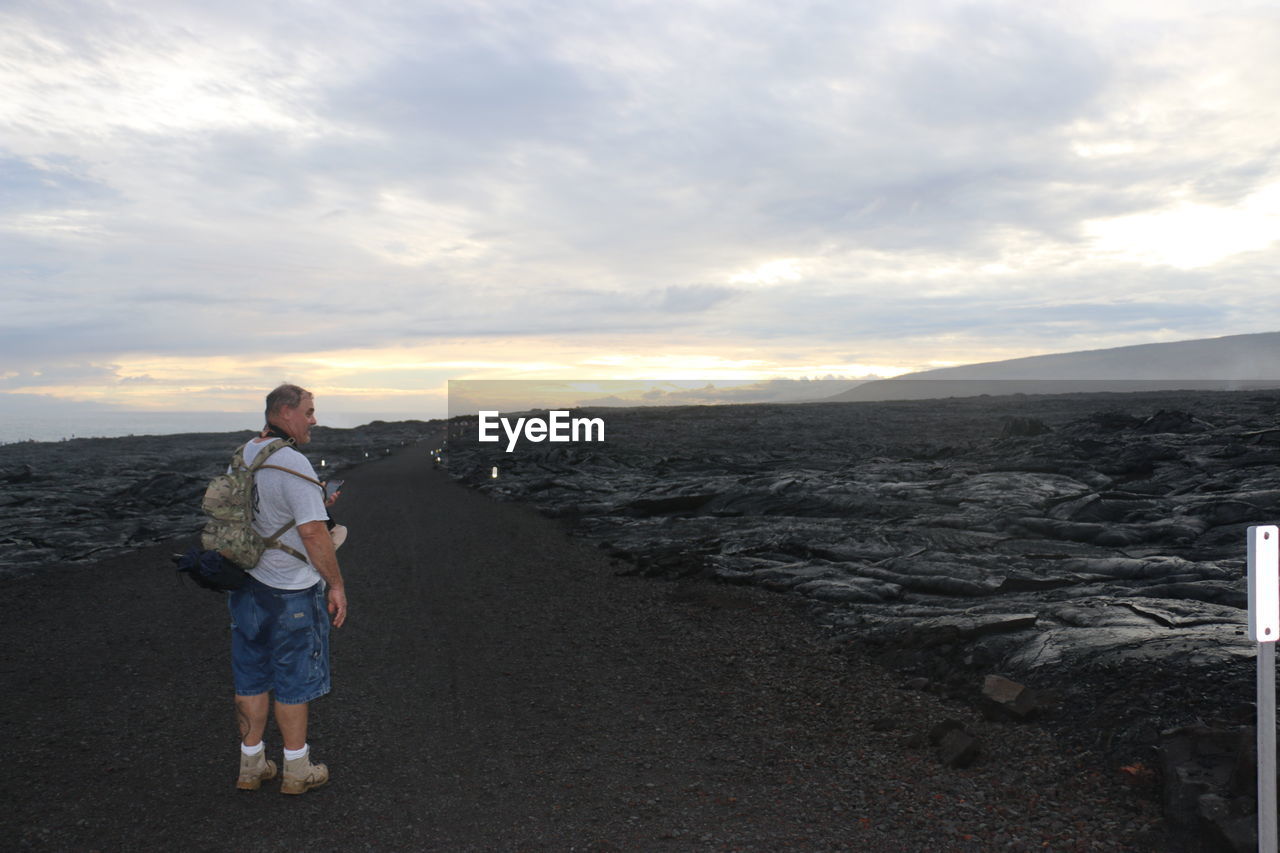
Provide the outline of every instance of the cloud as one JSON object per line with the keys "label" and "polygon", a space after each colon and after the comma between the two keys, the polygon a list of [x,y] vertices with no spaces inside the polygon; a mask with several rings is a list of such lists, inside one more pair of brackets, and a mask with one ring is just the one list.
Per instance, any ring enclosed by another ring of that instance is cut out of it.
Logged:
{"label": "cloud", "polygon": [[1028,128],[1040,132],[1089,112],[1109,75],[1106,59],[1067,23],[1033,7],[970,5],[946,11],[935,23],[929,36],[913,53],[892,88],[904,93],[913,118],[921,124],[952,126],[961,133],[971,132],[975,121],[994,123],[1006,134]]}
{"label": "cloud", "polygon": [[41,164],[16,157],[0,156],[0,215],[26,211],[75,208],[116,199],[116,194],[99,182],[86,177],[87,165],[66,157],[53,157]]}
{"label": "cloud", "polygon": [[660,291],[659,310],[669,313],[703,312],[737,296],[741,292],[735,288],[701,285],[670,286]]}
{"label": "cloud", "polygon": [[520,354],[492,362],[561,364],[554,347],[572,345],[576,365],[662,352],[724,364],[768,364],[780,374],[838,362],[850,350],[888,367],[1269,329],[1254,307],[1279,262],[1272,188],[1280,182],[1271,129],[1280,119],[1280,78],[1271,59],[1280,16],[1271,8],[1085,1],[1069,9],[1010,2],[811,5],[725,0],[540,4],[510,0],[428,6],[393,1],[359,9],[335,2],[11,4],[1,13],[0,124],[0,363],[19,373],[98,362],[175,383],[149,366],[167,359],[202,380],[215,371],[239,387],[258,382],[257,364],[321,364],[338,347],[394,362],[398,352],[482,346]]}
{"label": "cloud", "polygon": [[20,371],[10,371],[0,375],[0,387],[23,389],[27,388],[72,385],[81,385],[89,383],[114,382],[118,377],[118,367],[113,365],[105,366],[86,364],[75,365],[55,364],[40,370]]}
{"label": "cloud", "polygon": [[46,394],[0,393],[0,415],[15,417],[38,415],[42,416],[83,414],[87,411],[121,411],[119,407],[106,403],[66,400]]}
{"label": "cloud", "polygon": [[459,138],[502,147],[562,134],[592,112],[592,101],[603,97],[574,66],[528,50],[503,50],[481,43],[456,42],[449,44],[434,43],[424,55],[394,57],[371,73],[330,93],[329,110],[346,122],[357,122],[387,134],[412,136],[421,140]]}

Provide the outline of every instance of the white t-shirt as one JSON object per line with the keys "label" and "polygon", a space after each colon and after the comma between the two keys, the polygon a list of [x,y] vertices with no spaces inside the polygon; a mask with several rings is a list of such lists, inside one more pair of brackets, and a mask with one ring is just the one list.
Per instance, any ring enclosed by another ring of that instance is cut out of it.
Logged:
{"label": "white t-shirt", "polygon": [[[262,468],[255,475],[253,528],[262,536],[269,537],[292,519],[297,523],[279,538],[281,543],[289,546],[301,553],[307,553],[296,527],[311,521],[324,521],[328,519],[321,486],[284,471]],[[250,574],[262,583],[280,589],[306,589],[322,579],[314,567],[277,548],[268,548]],[[293,447],[285,447],[272,454],[266,464],[287,468],[313,480],[319,480],[310,462]],[[259,440],[254,438],[244,449],[244,462],[249,465],[273,439]]]}

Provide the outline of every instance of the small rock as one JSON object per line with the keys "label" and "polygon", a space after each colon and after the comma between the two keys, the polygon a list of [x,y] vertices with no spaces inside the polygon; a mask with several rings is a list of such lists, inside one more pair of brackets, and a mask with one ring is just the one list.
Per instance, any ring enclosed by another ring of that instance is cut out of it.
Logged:
{"label": "small rock", "polygon": [[1197,810],[1200,815],[1211,822],[1219,821],[1230,816],[1230,805],[1221,795],[1209,793],[1199,797],[1197,806]]}
{"label": "small rock", "polygon": [[910,749],[917,749],[922,748],[927,745],[929,741],[927,733],[921,732],[914,732],[903,739],[903,747]]}
{"label": "small rock", "polygon": [[1198,432],[1213,428],[1211,425],[1185,411],[1161,409],[1145,420],[1137,427],[1137,431],[1150,434],[1161,433],[1179,433]]}
{"label": "small rock", "polygon": [[953,731],[959,730],[963,730],[964,726],[961,722],[953,719],[947,719],[933,726],[930,730],[928,736],[929,742],[935,745],[940,745],[947,735]]}
{"label": "small rock", "polygon": [[1042,708],[1045,704],[1041,696],[1035,691],[1005,677],[993,674],[986,677],[982,691],[982,710],[985,717],[990,720],[1012,719],[1024,720]]}
{"label": "small rock", "polygon": [[33,480],[33,471],[30,465],[23,465],[17,468],[0,471],[0,482],[15,484],[28,483]]}
{"label": "small rock", "polygon": [[947,766],[958,768],[964,768],[970,766],[982,751],[979,742],[971,733],[963,729],[954,729],[945,735],[938,747],[938,757]]}
{"label": "small rock", "polygon": [[1236,853],[1251,853],[1258,848],[1258,830],[1256,816],[1242,816],[1240,817],[1228,817],[1214,823],[1223,845]]}
{"label": "small rock", "polygon": [[1002,437],[1031,437],[1040,435],[1053,431],[1044,422],[1037,418],[1021,417],[1007,417],[1001,432]]}
{"label": "small rock", "polygon": [[[1239,730],[1227,730],[1199,726],[1181,728],[1164,733],[1160,754],[1162,765],[1164,812],[1171,824],[1185,828],[1196,828],[1198,815],[1204,817],[1202,808],[1217,809],[1215,795],[1227,801],[1226,811],[1239,814],[1242,809],[1231,806],[1233,782],[1237,781],[1239,757],[1243,733]],[[1234,799],[1249,799],[1247,794]]]}

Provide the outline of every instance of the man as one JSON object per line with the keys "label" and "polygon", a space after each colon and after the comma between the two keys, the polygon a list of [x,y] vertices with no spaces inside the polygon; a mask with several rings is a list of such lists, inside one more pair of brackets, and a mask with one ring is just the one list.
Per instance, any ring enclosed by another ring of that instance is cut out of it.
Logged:
{"label": "man", "polygon": [[[274,691],[274,713],[284,741],[283,793],[300,794],[329,781],[327,766],[311,762],[306,738],[309,702],[330,691],[328,610],[334,628],[343,626],[348,612],[345,588],[327,522],[326,502],[312,465],[293,445],[276,451],[255,475],[253,528],[268,537],[291,521],[295,526],[280,536],[280,543],[307,557],[305,561],[279,548],[268,548],[249,573],[249,581],[229,595],[232,630],[232,659],[237,715],[241,740],[240,789],[255,790],[278,773],[275,763],[266,759],[263,738],[268,716],[270,693]],[[297,386],[284,384],[266,397],[266,429],[244,447],[244,460],[247,465],[272,441],[284,437],[300,447],[310,441],[310,427],[316,424],[313,394]]]}

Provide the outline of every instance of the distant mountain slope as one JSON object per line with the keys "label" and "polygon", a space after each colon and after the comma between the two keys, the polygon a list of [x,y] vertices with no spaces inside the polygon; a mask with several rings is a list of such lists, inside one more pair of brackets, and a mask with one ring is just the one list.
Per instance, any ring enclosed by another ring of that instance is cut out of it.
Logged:
{"label": "distant mountain slope", "polygon": [[1095,392],[1099,391],[1196,390],[1280,386],[1280,332],[1273,332],[1035,356],[925,371],[892,379],[865,383],[829,398],[833,401],[864,401],[898,399],[922,399],[985,394]]}

